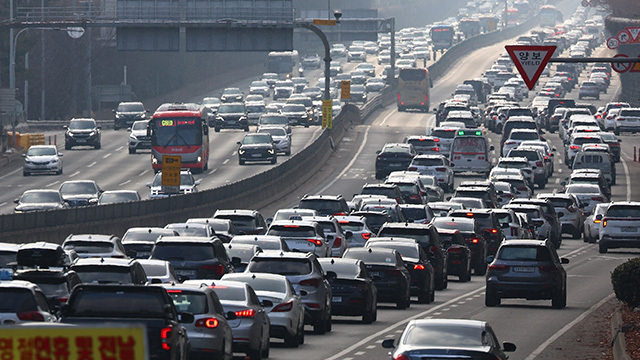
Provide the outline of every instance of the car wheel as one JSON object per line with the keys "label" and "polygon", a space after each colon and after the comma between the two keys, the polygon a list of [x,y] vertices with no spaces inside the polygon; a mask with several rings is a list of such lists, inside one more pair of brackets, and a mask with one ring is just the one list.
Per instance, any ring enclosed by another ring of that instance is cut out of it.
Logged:
{"label": "car wheel", "polygon": [[608,249],[606,245],[601,242],[599,244],[599,253],[603,254],[607,253]]}
{"label": "car wheel", "polygon": [[274,156],[272,160],[271,159],[271,164],[276,164],[277,162],[277,156]]}
{"label": "car wheel", "polygon": [[270,344],[269,339],[267,339],[266,344],[266,345],[265,349],[262,350],[261,355],[263,359],[265,359],[269,358],[270,354]]}
{"label": "car wheel", "polygon": [[97,149],[101,149],[101,143],[96,143],[98,144],[94,145],[94,148]]}
{"label": "car wheel", "polygon": [[580,239],[582,237],[582,233],[579,229],[575,229],[572,234],[572,238],[575,239]]}
{"label": "car wheel", "polygon": [[55,173],[58,175],[64,174],[63,173],[63,169],[62,168]]}
{"label": "car wheel", "polygon": [[299,335],[299,344],[304,344],[305,340],[305,336],[304,323],[300,326],[298,337]]}
{"label": "car wheel", "polygon": [[481,259],[478,264],[477,263],[474,267],[474,274],[478,276],[482,276],[486,274],[487,266],[484,259]]}
{"label": "car wheel", "polygon": [[250,128],[249,130],[249,126],[247,126],[244,128],[244,132],[249,132]]}
{"label": "car wheel", "polygon": [[396,308],[400,310],[402,310],[407,309],[410,302],[410,298],[406,297],[399,298],[396,303]]}
{"label": "car wheel", "polygon": [[362,322],[365,324],[370,324],[374,322],[374,309],[373,309],[369,311],[368,311],[364,314],[362,318]]}
{"label": "car wheel", "polygon": [[262,360],[262,352],[259,348],[258,350],[249,350],[251,351],[247,352],[247,356],[248,356],[250,360]]}
{"label": "car wheel", "polygon": [[566,289],[563,289],[560,294],[558,294],[552,298],[552,307],[555,309],[562,309],[566,307]]}
{"label": "car wheel", "polygon": [[65,150],[71,150],[72,146],[69,144],[65,143]]}
{"label": "car wheel", "polygon": [[620,131],[616,128],[614,128],[614,134],[616,135],[620,135]]}
{"label": "car wheel", "polygon": [[136,153],[136,149],[134,148],[129,148],[129,154],[134,154]]}
{"label": "car wheel", "polygon": [[325,319],[320,319],[314,323],[313,328],[314,333],[317,334],[321,335],[326,333],[327,331],[326,327],[327,323]]}
{"label": "car wheel", "polygon": [[499,296],[495,292],[488,289],[487,288],[485,295],[485,306],[490,307],[494,307],[500,305],[501,300]]}
{"label": "car wheel", "polygon": [[538,185],[540,189],[544,189],[546,186],[546,181],[542,181],[544,182],[540,182]]}
{"label": "car wheel", "polygon": [[418,303],[422,304],[426,304],[430,303],[431,295],[429,290],[428,290],[424,292],[423,292],[418,295]]}
{"label": "car wheel", "polygon": [[591,236],[589,240],[589,243],[593,243],[594,244],[598,241],[598,237],[596,236]]}
{"label": "car wheel", "polygon": [[285,153],[286,156],[290,156],[291,154],[291,149],[289,148]]}
{"label": "car wheel", "polygon": [[446,278],[443,271],[440,276],[436,279],[435,289],[438,290],[442,290],[446,288],[445,281],[446,283]]}
{"label": "car wheel", "polygon": [[377,172],[375,174],[375,179],[382,179],[383,177],[383,175],[381,173]]}
{"label": "car wheel", "polygon": [[30,176],[30,173],[25,171],[23,171],[23,176]]}
{"label": "car wheel", "polygon": [[220,130],[220,127],[215,127],[214,130],[216,132],[220,132],[221,128]]}
{"label": "car wheel", "polygon": [[244,165],[245,164],[245,160],[241,159],[239,159],[239,165]]}

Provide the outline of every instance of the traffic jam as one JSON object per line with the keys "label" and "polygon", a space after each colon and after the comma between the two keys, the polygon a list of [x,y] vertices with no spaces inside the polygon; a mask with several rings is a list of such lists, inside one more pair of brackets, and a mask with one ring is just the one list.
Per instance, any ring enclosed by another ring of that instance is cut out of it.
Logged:
{"label": "traffic jam", "polygon": [[[529,58],[520,50],[502,52],[481,78],[464,80],[447,100],[431,105],[429,91],[437,92],[424,65],[453,44],[475,33],[459,19],[420,28],[400,29],[396,35],[396,74],[390,74],[390,36],[381,34],[379,41],[332,45],[331,84],[334,117],[345,103],[361,106],[384,89],[389,75],[398,79],[397,112],[433,112],[433,121],[424,134],[403,134],[404,142],[379,144],[368,182],[352,197],[322,193],[303,195],[296,204],[267,215],[255,209],[219,209],[209,216],[157,226],[140,225],[120,234],[70,234],[60,243],[42,241],[20,244],[0,243],[0,322],[20,333],[32,323],[56,324],[52,331],[31,339],[28,331],[21,339],[48,358],[99,358],[197,359],[269,358],[271,347],[300,348],[308,335],[331,337],[333,323],[349,321],[369,325],[378,321],[378,313],[405,311],[412,306],[432,306],[447,289],[471,281],[484,284],[484,306],[494,308],[519,300],[545,300],[550,310],[567,307],[567,258],[557,254],[566,240],[596,244],[601,255],[612,249],[640,247],[640,202],[612,201],[612,190],[620,177],[621,135],[640,131],[640,109],[623,102],[609,102],[599,107],[582,99],[599,100],[610,88],[613,75],[610,63],[545,63],[552,57],[583,58],[602,50],[605,40],[588,29],[603,29],[603,15],[580,8],[562,25],[538,28],[516,38],[518,49],[548,49]],[[324,78],[309,81],[305,75],[324,66],[318,54],[269,53],[270,70],[245,89],[226,87],[219,97],[205,97],[201,103],[165,103],[151,113],[139,102],[121,103],[114,112],[114,129],[128,129],[127,153],[150,152],[151,169],[147,197],[126,189],[103,190],[97,180],[66,180],[56,189],[28,189],[16,201],[15,214],[170,197],[198,192],[209,166],[210,136],[222,131],[244,133],[235,152],[238,167],[257,162],[276,166],[292,155],[292,134],[300,129],[321,128]],[[500,341],[488,321],[453,319],[410,319],[399,336],[377,343],[395,360],[453,357],[506,359],[517,350],[516,344]],[[63,155],[55,145],[36,145],[26,151],[22,175],[63,174]],[[81,145],[100,150],[102,127],[93,119],[72,119],[65,128],[65,151]],[[340,81],[350,81],[351,100],[340,100]],[[167,159],[178,156],[180,165],[169,180]],[[14,346],[0,332],[0,354]],[[101,325],[95,332],[74,331],[74,326]],[[284,78],[276,68],[283,66],[298,75]],[[527,70],[524,77],[517,70],[534,66],[538,84]]]}

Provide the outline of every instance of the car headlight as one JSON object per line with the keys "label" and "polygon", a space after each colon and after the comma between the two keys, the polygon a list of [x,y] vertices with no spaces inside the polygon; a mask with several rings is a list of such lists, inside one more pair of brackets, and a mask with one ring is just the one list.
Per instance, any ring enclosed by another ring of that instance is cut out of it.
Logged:
{"label": "car headlight", "polygon": [[130,140],[137,141],[137,137],[135,135],[131,134],[129,137]]}
{"label": "car headlight", "polygon": [[158,164],[158,159],[154,156],[152,156],[152,164]]}
{"label": "car headlight", "polygon": [[197,162],[201,162],[202,160],[201,156],[198,156],[197,158]]}
{"label": "car headlight", "polygon": [[267,151],[271,154],[274,154],[275,150],[274,149],[270,149]]}
{"label": "car headlight", "polygon": [[246,120],[247,118],[247,116],[242,116],[238,119],[241,120]]}
{"label": "car headlight", "polygon": [[67,132],[66,135],[72,137],[74,136],[74,133],[70,132]]}
{"label": "car headlight", "polygon": [[121,117],[121,115],[120,114],[116,114],[115,117],[116,119],[120,119]]}
{"label": "car headlight", "polygon": [[93,131],[88,135],[90,136],[94,136],[96,133],[97,132]]}
{"label": "car headlight", "polygon": [[302,117],[302,118],[306,118],[309,116],[307,114],[303,114]]}
{"label": "car headlight", "polygon": [[226,121],[225,120],[223,117],[219,116],[218,117],[217,115],[216,120],[222,121]]}
{"label": "car headlight", "polygon": [[244,150],[238,150],[238,153],[242,155],[243,154],[247,152]]}
{"label": "car headlight", "polygon": [[58,163],[59,161],[59,159],[53,159],[52,158],[51,163]]}

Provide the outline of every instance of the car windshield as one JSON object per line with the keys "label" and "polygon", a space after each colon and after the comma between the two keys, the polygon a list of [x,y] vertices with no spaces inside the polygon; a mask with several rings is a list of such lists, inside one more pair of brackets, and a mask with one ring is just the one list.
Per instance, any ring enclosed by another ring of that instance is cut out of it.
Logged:
{"label": "car windshield", "polygon": [[283,116],[262,116],[260,119],[260,124],[265,125],[269,125],[273,124],[278,125],[286,125],[288,122],[287,118]]}
{"label": "car windshield", "polygon": [[240,104],[221,104],[218,110],[218,113],[222,114],[235,113],[243,113],[245,112],[244,105]]}
{"label": "car windshield", "polygon": [[247,105],[246,107],[246,111],[250,113],[258,113],[265,112],[265,105]]}
{"label": "car windshield", "polygon": [[322,264],[324,271],[332,271],[336,273],[338,278],[342,278],[351,279],[359,277],[360,273],[360,268],[357,264],[347,263],[337,263],[331,264],[323,262]]}
{"label": "car windshield", "polygon": [[257,257],[251,261],[247,269],[248,272],[260,272],[284,275],[306,275],[311,273],[312,269],[311,262],[306,259],[287,259],[275,258],[277,259],[261,258]]}
{"label": "car windshield", "polygon": [[38,310],[34,296],[29,289],[13,288],[0,288],[0,313],[18,313]]}
{"label": "car windshield", "polygon": [[108,266],[90,265],[88,266],[73,266],[73,270],[78,274],[82,283],[88,283],[107,284],[111,283],[122,284],[133,284],[130,267],[124,266]]}
{"label": "car windshield", "polygon": [[404,246],[396,243],[390,242],[375,242],[370,246],[376,248],[380,248],[395,249],[402,257],[418,259],[419,257],[419,252],[418,247],[414,246]]}
{"label": "car windshield", "polygon": [[482,333],[480,329],[460,326],[449,326],[445,325],[439,326],[418,326],[410,327],[403,339],[403,344],[412,345],[416,345],[422,347],[454,347],[458,348],[469,347],[479,347],[484,345],[482,339]]}
{"label": "car windshield", "polygon": [[124,104],[119,104],[119,105],[117,109],[118,112],[145,112],[145,109],[142,103],[128,103]]}
{"label": "car windshield", "polygon": [[379,264],[396,265],[396,257],[393,252],[386,249],[375,249],[372,251],[347,251],[343,256],[344,258],[355,259],[359,259],[363,261],[366,265],[375,264]]}
{"label": "car windshield", "polygon": [[49,156],[56,155],[57,151],[55,147],[31,147],[27,152],[27,156]]}
{"label": "car windshield", "polygon": [[143,122],[134,122],[134,124],[132,126],[132,130],[146,130],[147,128],[148,123],[145,121]]}
{"label": "car windshield", "polygon": [[208,312],[207,298],[205,294],[199,292],[195,292],[180,290],[168,289],[167,292],[172,299],[177,311],[180,312],[187,312],[195,315],[200,314],[204,314]]}
{"label": "car windshield", "polygon": [[284,112],[302,112],[306,111],[305,106],[300,104],[288,104],[290,105],[285,105],[282,110]]}
{"label": "car windshield", "polygon": [[270,135],[266,134],[250,134],[252,135],[247,135],[243,138],[242,143],[243,144],[271,144],[273,141]]}
{"label": "car windshield", "polygon": [[71,182],[69,183],[63,183],[60,188],[60,193],[67,195],[78,195],[93,194],[97,193],[97,190],[95,184],[91,182]]}
{"label": "car windshield", "polygon": [[423,246],[431,244],[431,235],[430,231],[422,228],[419,229],[407,227],[408,228],[394,228],[388,227],[380,230],[379,236],[390,237],[405,237],[412,238],[416,240]]}
{"label": "car windshield", "polygon": [[100,290],[86,290],[77,293],[70,307],[70,316],[89,317],[119,317],[142,318],[166,318],[166,312],[164,308],[165,302],[161,293],[154,291],[128,291],[119,289],[114,291]]}
{"label": "car windshield", "polygon": [[57,192],[26,192],[22,197],[19,202],[24,204],[28,203],[60,203],[62,200],[60,194]]}
{"label": "car windshield", "polygon": [[132,201],[136,201],[139,200],[139,196],[134,192],[127,192],[107,193],[105,192],[100,199],[100,204],[113,203]]}
{"label": "car windshield", "polygon": [[251,87],[268,87],[268,84],[264,81],[255,81],[251,83]]}
{"label": "car windshield", "polygon": [[258,133],[267,133],[272,135],[273,136],[286,136],[286,131],[283,129],[285,128],[261,128],[263,129],[259,129]]}
{"label": "car windshield", "polygon": [[285,237],[314,237],[317,235],[313,227],[309,226],[289,225],[274,225],[269,228],[268,235],[278,236]]}
{"label": "car windshield", "polygon": [[235,88],[226,88],[225,90],[224,88],[222,95],[227,95],[225,96],[234,95],[240,95],[242,94],[240,90],[241,89]]}
{"label": "car windshield", "polygon": [[112,252],[114,248],[114,244],[107,242],[83,241],[66,241],[63,246],[64,250],[74,250],[77,254],[96,253],[107,253]]}
{"label": "car windshield", "polygon": [[214,251],[214,247],[212,245],[195,243],[196,244],[181,242],[166,242],[164,243],[157,243],[152,252],[151,258],[156,259],[170,261],[172,260],[177,261],[209,261],[217,258]]}
{"label": "car windshield", "polygon": [[95,129],[96,126],[95,121],[91,120],[74,120],[73,122],[72,120],[68,126],[69,129],[74,130],[88,130]]}
{"label": "car windshield", "polygon": [[503,246],[500,250],[498,255],[498,259],[503,260],[531,261],[551,261],[551,255],[549,251],[546,247],[542,246]]}
{"label": "car windshield", "polygon": [[256,277],[251,277],[247,276],[237,280],[248,283],[255,291],[265,291],[283,293],[287,293],[287,285],[286,281],[275,279],[264,278]]}

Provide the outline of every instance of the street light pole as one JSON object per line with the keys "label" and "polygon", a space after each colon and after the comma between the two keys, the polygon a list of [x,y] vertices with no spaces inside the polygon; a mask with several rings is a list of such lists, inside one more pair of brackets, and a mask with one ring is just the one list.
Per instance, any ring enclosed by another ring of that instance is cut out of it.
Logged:
{"label": "street light pole", "polygon": [[323,100],[330,100],[330,64],[331,60],[330,51],[330,46],[326,36],[323,31],[316,26],[309,23],[301,22],[300,26],[308,29],[315,33],[321,40],[324,46],[325,52],[324,60],[325,64],[324,76],[325,78],[325,85],[323,97]]}

